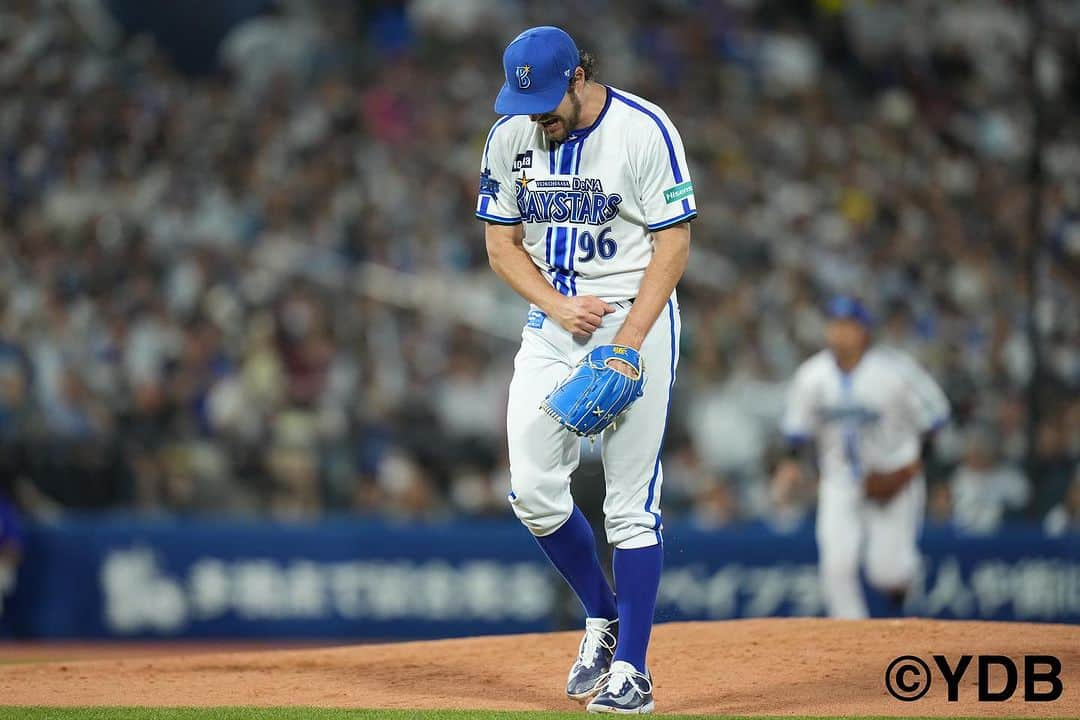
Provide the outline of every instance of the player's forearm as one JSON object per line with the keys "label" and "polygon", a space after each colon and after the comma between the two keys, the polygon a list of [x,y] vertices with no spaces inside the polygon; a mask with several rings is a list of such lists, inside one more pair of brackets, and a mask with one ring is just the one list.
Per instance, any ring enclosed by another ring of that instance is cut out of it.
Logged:
{"label": "player's forearm", "polygon": [[630,311],[615,338],[613,343],[626,345],[639,349],[648,333],[665,306],[685,270],[688,261],[690,241],[690,223],[683,223],[674,227],[660,231],[654,235],[654,254],[645,271],[638,294]]}
{"label": "player's forearm", "polygon": [[525,249],[510,237],[498,237],[505,234],[496,230],[494,238],[490,232],[486,241],[489,263],[495,273],[516,292],[525,299],[549,314],[553,314],[553,306],[563,297],[545,280]]}

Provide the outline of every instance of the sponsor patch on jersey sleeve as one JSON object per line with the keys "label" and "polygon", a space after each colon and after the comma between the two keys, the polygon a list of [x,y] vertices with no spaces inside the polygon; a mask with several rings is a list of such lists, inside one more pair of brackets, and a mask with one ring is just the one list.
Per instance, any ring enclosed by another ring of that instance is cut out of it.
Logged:
{"label": "sponsor patch on jersey sleeve", "polygon": [[669,205],[679,201],[693,193],[693,186],[691,181],[688,180],[663,191],[664,198]]}
{"label": "sponsor patch on jersey sleeve", "polygon": [[479,191],[479,195],[488,195],[496,200],[500,190],[500,183],[492,177],[490,169],[486,168],[481,174],[480,178]]}

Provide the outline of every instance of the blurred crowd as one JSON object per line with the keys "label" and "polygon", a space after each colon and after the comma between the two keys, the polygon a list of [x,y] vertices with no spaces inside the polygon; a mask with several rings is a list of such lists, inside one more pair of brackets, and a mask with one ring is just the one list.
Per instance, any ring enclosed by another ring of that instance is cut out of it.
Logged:
{"label": "blurred crowd", "polygon": [[[482,145],[492,121],[502,48],[521,28],[559,23],[599,58],[598,78],[661,103],[683,133],[700,202],[691,267],[679,289],[685,334],[665,453],[664,509],[708,528],[755,517],[781,528],[800,523],[813,508],[813,487],[770,486],[786,380],[800,361],[822,345],[822,299],[837,291],[860,293],[875,310],[877,339],[914,354],[944,386],[956,414],[935,445],[929,513],[973,532],[990,532],[1011,519],[1038,521],[1053,533],[1080,528],[1080,125],[1080,6],[1050,1],[1036,64],[1045,145],[1039,234],[1030,233],[1032,105],[1026,58],[1032,29],[1021,2],[603,2],[531,4],[493,0],[418,0],[408,3],[280,2],[229,30],[208,73],[184,72],[166,46],[146,33],[128,33],[103,4],[16,0],[0,8],[0,476],[31,514],[124,507],[151,514],[221,513],[303,520],[341,511],[407,518],[506,514],[505,395],[525,307],[488,271],[480,223],[472,217]],[[1027,256],[1036,243],[1034,326],[1028,327]],[[1036,427],[1029,447],[1030,379],[1038,366]]]}

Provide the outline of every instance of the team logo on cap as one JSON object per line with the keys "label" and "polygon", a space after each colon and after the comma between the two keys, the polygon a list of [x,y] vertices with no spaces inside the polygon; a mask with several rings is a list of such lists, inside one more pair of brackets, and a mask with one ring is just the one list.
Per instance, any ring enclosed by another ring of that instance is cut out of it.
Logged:
{"label": "team logo on cap", "polygon": [[516,73],[519,89],[526,89],[530,87],[531,83],[531,79],[530,75],[532,67],[529,65],[516,66]]}

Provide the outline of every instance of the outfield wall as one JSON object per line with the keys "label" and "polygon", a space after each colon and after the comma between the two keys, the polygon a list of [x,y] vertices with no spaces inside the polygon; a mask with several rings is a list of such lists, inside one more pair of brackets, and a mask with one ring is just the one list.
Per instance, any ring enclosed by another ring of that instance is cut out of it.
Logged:
{"label": "outfield wall", "polygon": [[[39,638],[225,638],[240,637],[412,638],[552,630],[560,601],[559,580],[548,568],[535,543],[517,523],[501,521],[418,525],[340,519],[311,525],[226,522],[105,520],[99,518],[28,527],[26,553],[15,595],[6,602],[0,633]],[[922,542],[927,559],[923,580],[908,602],[907,613],[942,618],[1007,619],[1080,623],[1080,534],[1050,540],[1034,529],[1013,529],[989,538],[962,537],[944,528],[927,528]],[[822,614],[812,527],[782,534],[757,524],[709,532],[673,524],[665,530],[666,563],[658,610],[660,620],[711,619]]]}

